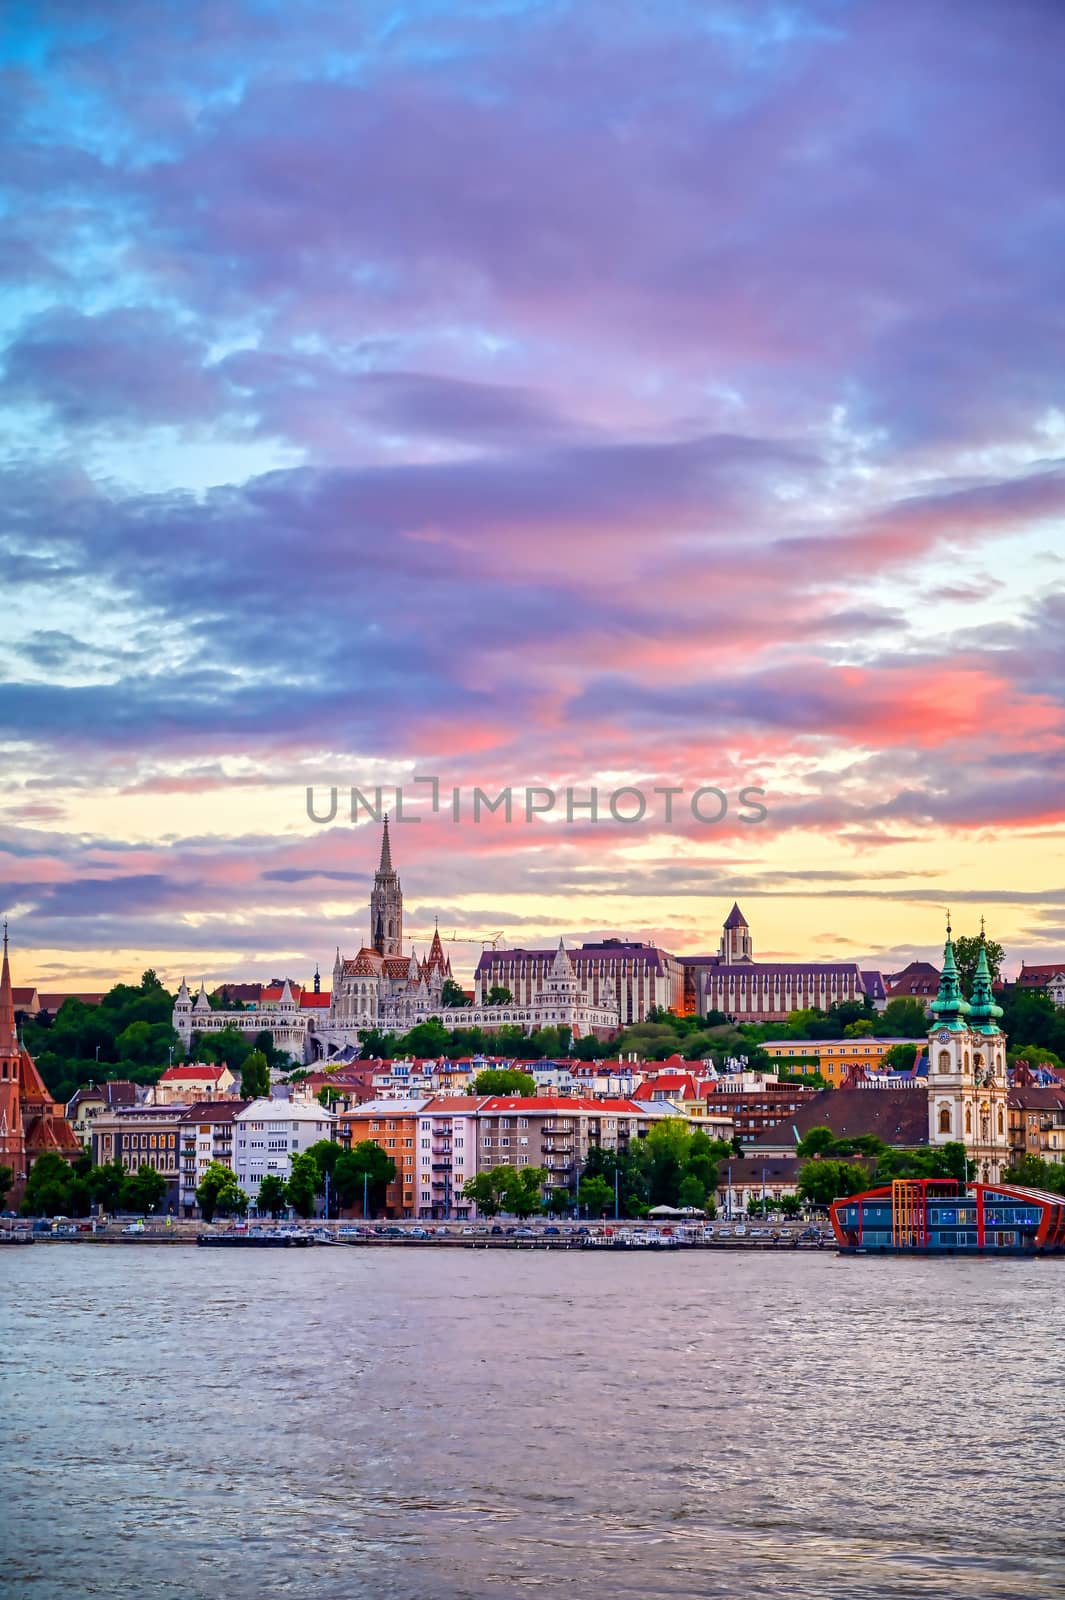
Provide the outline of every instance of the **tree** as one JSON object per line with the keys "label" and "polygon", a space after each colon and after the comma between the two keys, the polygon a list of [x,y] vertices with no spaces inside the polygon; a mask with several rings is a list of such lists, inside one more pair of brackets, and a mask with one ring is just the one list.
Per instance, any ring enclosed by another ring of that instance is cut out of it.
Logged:
{"label": "tree", "polygon": [[128,1175],[120,1159],[95,1166],[88,1175],[89,1191],[92,1199],[99,1204],[103,1211],[109,1214],[118,1211],[123,1187]]}
{"label": "tree", "polygon": [[920,1039],[927,1035],[930,1024],[924,1005],[920,1000],[912,997],[899,997],[889,1001],[881,1016],[881,1036]]}
{"label": "tree", "polygon": [[46,1152],[37,1157],[29,1173],[21,1207],[22,1214],[30,1216],[70,1215],[70,1188],[73,1176],[70,1165],[64,1158],[53,1152]]}
{"label": "tree", "polygon": [[501,1201],[506,1210],[522,1219],[542,1210],[542,1191],[549,1178],[548,1170],[538,1167],[516,1168],[504,1165],[493,1169],[491,1175],[497,1183]]}
{"label": "tree", "polygon": [[800,1213],[802,1206],[801,1198],[797,1195],[783,1195],[777,1203],[777,1208],[783,1217],[794,1217]]}
{"label": "tree", "polygon": [[504,985],[497,984],[490,987],[487,994],[486,1001],[487,1006],[504,1006],[513,1004],[513,997],[509,988]]}
{"label": "tree", "polygon": [[444,1008],[449,1009],[468,1006],[470,1002],[462,986],[450,977],[444,980],[441,990],[441,1003]]}
{"label": "tree", "polygon": [[612,1187],[600,1176],[582,1177],[578,1190],[578,1200],[580,1205],[585,1208],[590,1217],[602,1216],[614,1203],[614,1192]]}
{"label": "tree", "polygon": [[261,1180],[256,1204],[257,1210],[261,1213],[267,1213],[276,1219],[287,1209],[286,1185],[277,1175],[268,1173]]}
{"label": "tree", "polygon": [[864,1168],[838,1160],[817,1159],[805,1162],[800,1171],[798,1189],[801,1197],[820,1205],[828,1205],[837,1198],[860,1192],[870,1185]]}
{"label": "tree", "polygon": [[371,1208],[382,1201],[388,1185],[395,1179],[397,1169],[394,1162],[381,1147],[372,1141],[359,1141],[348,1150],[341,1150],[336,1161],[333,1178],[339,1203],[342,1208],[350,1209],[366,1195]]}
{"label": "tree", "polygon": [[157,1209],[166,1192],[166,1181],[162,1174],[146,1163],[141,1163],[136,1174],[128,1175],[121,1189],[120,1204],[122,1209],[148,1215]]}
{"label": "tree", "polygon": [[269,1097],[271,1081],[270,1069],[265,1053],[255,1048],[243,1061],[240,1071],[242,1097],[249,1100]]}
{"label": "tree", "polygon": [[1059,1162],[1048,1162],[1035,1157],[1026,1155],[1014,1162],[1005,1175],[1007,1181],[1028,1187],[1059,1194],[1065,1194],[1065,1165]]}
{"label": "tree", "polygon": [[210,1224],[216,1214],[244,1214],[248,1205],[248,1199],[237,1183],[235,1175],[230,1168],[220,1162],[211,1161],[195,1191],[197,1204],[204,1220]]}
{"label": "tree", "polygon": [[545,1201],[546,1209],[553,1215],[561,1215],[568,1211],[573,1205],[573,1196],[569,1189],[556,1187],[550,1190]]}
{"label": "tree", "polygon": [[2,1203],[13,1186],[14,1182],[14,1170],[9,1166],[5,1164],[0,1164],[0,1203]]}
{"label": "tree", "polygon": [[796,1155],[803,1160],[809,1159],[822,1155],[833,1147],[836,1141],[836,1136],[830,1128],[822,1124],[809,1130],[805,1136],[796,1145]]}
{"label": "tree", "polygon": [[310,1146],[305,1153],[313,1158],[318,1175],[316,1192],[323,1193],[326,1174],[333,1179],[338,1161],[342,1153],[342,1147],[333,1140],[323,1139]]}
{"label": "tree", "polygon": [[694,1173],[689,1171],[681,1180],[678,1190],[678,1203],[681,1208],[693,1208],[701,1210],[705,1207],[707,1196],[706,1187]]}
{"label": "tree", "polygon": [[500,1209],[500,1203],[493,1177],[493,1172],[487,1170],[479,1173],[465,1182],[461,1192],[463,1197],[475,1204],[479,1213],[486,1217],[494,1217]]}
{"label": "tree", "polygon": [[536,1092],[536,1080],[532,1075],[519,1069],[493,1068],[483,1070],[476,1076],[473,1086],[473,1092],[478,1095],[503,1096],[534,1096]]}
{"label": "tree", "polygon": [[870,1037],[874,1035],[876,1030],[874,1022],[867,1018],[861,1018],[845,1026],[844,1035],[847,1038]]}
{"label": "tree", "polygon": [[880,1063],[881,1068],[890,1072],[911,1072],[920,1047],[916,1044],[901,1043],[891,1046],[882,1057]]}
{"label": "tree", "polygon": [[287,1185],[288,1202],[301,1218],[308,1218],[314,1215],[316,1196],[321,1179],[321,1174],[314,1156],[308,1151],[292,1157],[290,1175]]}
{"label": "tree", "polygon": [[981,941],[980,936],[962,935],[953,939],[955,960],[964,993],[970,994],[974,980],[982,941],[986,954],[987,962],[993,982],[999,977],[1005,954],[1002,944],[992,940]]}

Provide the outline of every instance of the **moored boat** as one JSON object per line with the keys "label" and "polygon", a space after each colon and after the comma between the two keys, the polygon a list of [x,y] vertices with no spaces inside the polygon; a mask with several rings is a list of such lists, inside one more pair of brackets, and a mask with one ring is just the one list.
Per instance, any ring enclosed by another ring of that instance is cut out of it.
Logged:
{"label": "moored boat", "polygon": [[1065,1196],[1001,1183],[962,1183],[954,1179],[905,1179],[834,1201],[829,1210],[838,1248],[842,1254],[969,1255],[1009,1256],[1065,1255]]}

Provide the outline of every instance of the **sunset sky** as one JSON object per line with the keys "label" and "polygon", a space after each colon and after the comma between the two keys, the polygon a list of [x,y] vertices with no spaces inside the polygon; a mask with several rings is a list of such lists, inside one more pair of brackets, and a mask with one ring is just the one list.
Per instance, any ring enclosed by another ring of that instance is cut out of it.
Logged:
{"label": "sunset sky", "polygon": [[463,787],[762,786],[766,823],[646,823],[455,823],[440,815],[393,830],[409,933],[421,949],[438,917],[458,972],[469,974],[486,935],[525,945],[613,933],[652,937],[677,952],[712,949],[734,897],[751,921],[756,956],[867,959],[887,971],[941,948],[944,906],[962,933],[988,922],[1008,965],[1065,954],[1065,95],[1065,7],[1056,0],[569,1],[326,4],[324,0],[35,0],[2,13],[0,288],[0,596],[0,906],[10,918],[16,982],[90,987],[155,966],[166,979],[299,977],[364,943],[378,828],[308,820],[305,788],[406,783],[420,773]]}

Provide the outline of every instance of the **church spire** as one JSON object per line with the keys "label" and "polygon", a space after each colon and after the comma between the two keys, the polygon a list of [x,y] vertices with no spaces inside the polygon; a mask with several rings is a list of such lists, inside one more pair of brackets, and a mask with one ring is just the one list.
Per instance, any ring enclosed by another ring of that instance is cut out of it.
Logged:
{"label": "church spire", "polygon": [[378,876],[391,875],[393,871],[391,856],[388,817],[387,812],[384,818]]}
{"label": "church spire", "polygon": [[983,1035],[995,1035],[1000,1032],[996,1021],[1003,1016],[1003,1009],[994,1002],[991,974],[987,958],[985,929],[981,918],[978,961],[974,979],[969,1018],[969,1026]]}
{"label": "church spire", "polygon": [[936,1026],[960,1032],[966,1028],[970,1007],[962,992],[954,951],[950,921],[948,913],[943,962],[938,993],[930,1008]]}
{"label": "church spire", "polygon": [[10,1058],[19,1056],[19,1044],[15,1020],[8,950],[8,927],[6,919],[3,925],[3,946],[2,969],[0,973],[0,1056]]}

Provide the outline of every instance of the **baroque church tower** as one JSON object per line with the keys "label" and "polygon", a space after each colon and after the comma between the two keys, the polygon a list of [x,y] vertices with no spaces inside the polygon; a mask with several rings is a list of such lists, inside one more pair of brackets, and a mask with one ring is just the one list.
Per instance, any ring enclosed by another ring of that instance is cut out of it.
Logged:
{"label": "baroque church tower", "polygon": [[953,1141],[964,1143],[969,1158],[976,1164],[976,1182],[998,1182],[1009,1163],[1006,1056],[1006,1041],[997,1023],[1003,1012],[994,1000],[983,927],[971,1003],[963,997],[949,921],[939,991],[931,1006],[933,1026],[929,1033],[928,1062],[929,1144],[938,1145]]}
{"label": "baroque church tower", "polygon": [[403,906],[400,881],[392,865],[387,813],[384,820],[380,859],[370,899],[370,946],[381,956],[402,956],[402,928]]}

